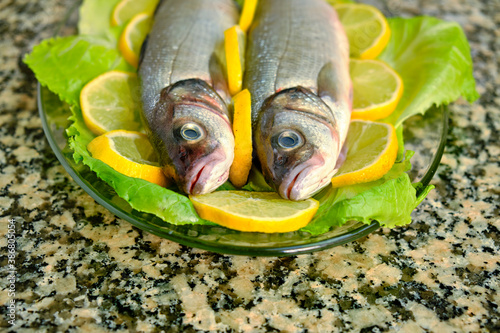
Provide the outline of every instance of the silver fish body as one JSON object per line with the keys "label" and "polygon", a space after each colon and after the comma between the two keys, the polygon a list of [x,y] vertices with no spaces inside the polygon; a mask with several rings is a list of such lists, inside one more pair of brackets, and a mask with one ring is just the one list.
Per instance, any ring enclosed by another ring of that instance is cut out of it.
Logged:
{"label": "silver fish body", "polygon": [[270,0],[260,2],[249,34],[244,85],[252,93],[252,119],[254,147],[266,179],[274,185],[282,197],[293,200],[301,200],[310,197],[329,184],[336,171],[349,125],[352,106],[352,85],[349,74],[349,45],[344,31],[333,8],[323,0]]}
{"label": "silver fish body", "polygon": [[230,98],[221,63],[224,41],[224,31],[237,23],[238,10],[233,0],[162,0],[156,10],[152,29],[142,48],[138,71],[141,89],[141,98],[143,106],[143,117],[151,141],[158,154],[161,165],[166,175],[173,178],[181,189],[188,194],[200,194],[212,191],[227,180],[234,155],[234,137],[227,106]]}

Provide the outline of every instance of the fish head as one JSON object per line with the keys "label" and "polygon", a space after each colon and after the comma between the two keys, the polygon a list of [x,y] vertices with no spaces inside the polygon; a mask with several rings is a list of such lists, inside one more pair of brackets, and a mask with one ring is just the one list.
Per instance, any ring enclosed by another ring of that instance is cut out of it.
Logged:
{"label": "fish head", "polygon": [[336,171],[336,164],[340,151],[340,142],[337,130],[328,115],[328,107],[315,95],[303,88],[294,88],[290,90],[278,93],[264,103],[257,121],[257,127],[254,136],[256,151],[265,177],[276,189],[283,198],[293,200],[302,200],[310,197],[329,184]]}
{"label": "fish head", "polygon": [[162,93],[158,104],[162,104],[163,119],[157,116],[158,122],[155,126],[156,137],[154,146],[156,147],[160,157],[160,163],[166,175],[174,179],[181,190],[188,194],[202,194],[211,192],[221,185],[228,179],[230,167],[234,158],[234,137],[225,104],[220,98],[203,80],[185,80]]}
{"label": "fish head", "polygon": [[[222,117],[200,106],[188,105],[179,105],[176,116],[173,122],[171,136],[166,143],[173,166],[176,172],[174,178],[182,190],[189,194],[201,194],[211,192],[221,185],[228,179],[229,171],[234,155],[234,138],[228,122]],[[197,115],[190,115],[195,111]]]}

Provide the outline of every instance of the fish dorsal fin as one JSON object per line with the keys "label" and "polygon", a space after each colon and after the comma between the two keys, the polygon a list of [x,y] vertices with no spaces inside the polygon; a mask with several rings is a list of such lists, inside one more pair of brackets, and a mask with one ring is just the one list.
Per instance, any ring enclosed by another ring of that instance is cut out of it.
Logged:
{"label": "fish dorsal fin", "polygon": [[216,53],[214,52],[210,59],[209,68],[210,74],[212,81],[212,85],[215,91],[217,92],[227,105],[229,105],[231,101],[231,96],[229,92],[226,75],[224,74],[224,70],[223,66]]}

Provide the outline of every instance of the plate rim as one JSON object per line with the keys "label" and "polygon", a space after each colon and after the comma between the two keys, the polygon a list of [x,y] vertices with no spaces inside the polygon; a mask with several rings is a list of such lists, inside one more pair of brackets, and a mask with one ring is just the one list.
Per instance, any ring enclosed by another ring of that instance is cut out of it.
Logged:
{"label": "plate rim", "polygon": [[[310,253],[342,245],[361,238],[373,232],[379,228],[380,224],[375,221],[370,224],[362,224],[357,228],[337,236],[305,244],[277,246],[258,246],[252,247],[232,244],[230,248],[225,244],[217,247],[217,242],[213,243],[174,231],[164,232],[156,225],[143,222],[116,205],[99,193],[89,181],[83,177],[75,167],[85,167],[96,176],[99,182],[107,184],[104,180],[100,179],[90,168],[81,162],[77,164],[73,159],[68,160],[53,135],[43,105],[43,89],[50,90],[37,82],[37,104],[45,136],[52,150],[65,170],[78,185],[99,204],[118,217],[145,231],[155,235],[186,246],[210,251],[222,254],[254,256],[287,256]],[[431,162],[421,180],[423,186],[417,187],[417,197],[429,183],[436,172],[443,155],[447,140],[449,111],[447,106],[443,105],[438,107],[443,112],[442,121],[442,131],[439,144]],[[81,1],[77,1],[69,10],[66,15],[56,27],[54,36],[58,35],[63,27],[68,24],[70,18],[80,6]],[[143,215],[157,217],[154,214],[139,212]],[[177,225],[167,222],[169,225],[176,226]]]}
{"label": "plate rim", "polygon": [[[123,219],[142,230],[149,232],[158,236],[187,246],[224,254],[255,256],[287,256],[310,253],[342,245],[361,238],[371,233],[380,227],[379,223],[375,221],[370,224],[364,224],[353,230],[339,236],[304,244],[279,246],[258,246],[254,247],[235,245],[229,247],[225,245],[219,246],[197,238],[193,238],[173,232],[167,233],[160,230],[135,218],[119,207],[103,197],[72,165],[88,168],[92,172],[83,162],[78,164],[74,161],[68,161],[55,139],[43,106],[43,89],[47,89],[38,82],[37,89],[37,102],[44,132],[50,146],[61,164],[75,182],[99,204],[103,206],[118,217]],[[449,110],[447,106],[440,106],[442,114],[442,131],[440,141],[432,160],[420,182],[422,186],[417,189],[417,197],[429,183],[436,172],[441,160],[447,142]],[[141,213],[154,218],[155,214]],[[107,183],[98,177],[99,182]]]}

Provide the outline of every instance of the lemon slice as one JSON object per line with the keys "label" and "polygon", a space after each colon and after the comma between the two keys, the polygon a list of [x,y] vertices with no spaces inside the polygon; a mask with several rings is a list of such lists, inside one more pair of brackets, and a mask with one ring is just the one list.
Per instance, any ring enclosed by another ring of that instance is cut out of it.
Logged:
{"label": "lemon slice", "polygon": [[332,179],[332,183],[333,187],[339,187],[373,181],[381,178],[391,169],[396,159],[398,149],[398,145],[395,128],[391,124],[357,120],[353,120],[350,125],[346,141],[347,149],[347,156],[345,161],[337,173]]}
{"label": "lemon slice", "polygon": [[391,32],[387,21],[383,14],[376,8],[370,5],[358,4],[342,4],[333,6],[337,12],[349,40],[350,50],[351,57],[363,59],[373,59],[377,57],[386,46],[390,38]]}
{"label": "lemon slice", "polygon": [[249,91],[246,89],[236,95],[233,99],[234,112],[233,115],[233,130],[235,141],[234,159],[230,169],[229,179],[234,186],[241,187],[247,183],[248,176],[252,165],[252,136],[251,113],[251,96]]}
{"label": "lemon slice", "polygon": [[152,15],[158,4],[160,0],[139,0],[141,1],[133,0],[122,0],[114,7],[111,18],[111,25],[114,26],[121,25],[125,23],[131,19],[139,13],[146,13]]}
{"label": "lemon slice", "polygon": [[144,133],[122,130],[115,130],[102,135],[94,139],[88,144],[87,148],[94,158],[98,159],[109,165],[115,170],[127,176],[146,180],[153,183],[166,187],[168,183],[162,170],[158,165],[156,155],[146,135]]}
{"label": "lemon slice", "polygon": [[384,118],[390,115],[396,108],[400,100],[403,93],[403,82],[398,73],[382,61],[374,60],[350,60],[350,74],[353,84],[353,111],[351,117],[353,119],[376,120]]}
{"label": "lemon slice", "polygon": [[201,218],[208,220],[229,228],[241,231],[273,233],[278,232],[288,232],[297,230],[307,225],[315,214],[319,206],[319,202],[314,199],[308,199],[304,201],[293,201],[284,199],[274,192],[225,191],[218,191],[212,193],[189,197]]}
{"label": "lemon slice", "polygon": [[152,26],[152,18],[149,14],[141,13],[133,17],[126,26],[119,39],[118,47],[121,53],[127,62],[136,68],[138,66],[140,50],[143,43]]}
{"label": "lemon slice", "polygon": [[88,128],[94,133],[99,135],[115,129],[136,130],[140,128],[140,108],[138,80],[136,74],[117,71],[110,71],[99,76],[85,85],[80,94],[80,102],[83,118]]}
{"label": "lemon slice", "polygon": [[249,28],[253,21],[254,16],[258,0],[245,0],[244,2],[242,11],[239,22],[239,25],[242,31],[247,32]]}
{"label": "lemon slice", "polygon": [[246,36],[244,32],[237,26],[233,26],[225,31],[225,49],[227,72],[229,91],[232,97],[242,90],[243,75],[245,66],[244,59]]}

